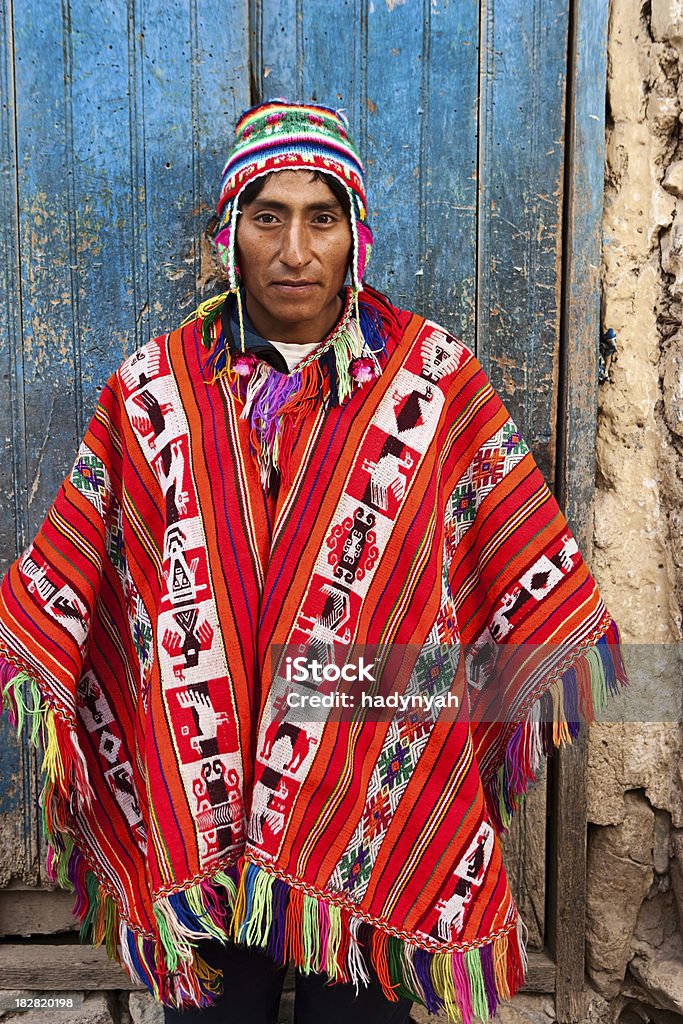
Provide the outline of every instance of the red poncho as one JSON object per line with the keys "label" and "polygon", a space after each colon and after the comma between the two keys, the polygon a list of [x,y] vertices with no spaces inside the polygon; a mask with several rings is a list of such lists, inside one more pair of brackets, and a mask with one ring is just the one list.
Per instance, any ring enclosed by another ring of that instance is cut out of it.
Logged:
{"label": "red poncho", "polygon": [[[74,465],[35,540],[11,568],[0,591],[0,659],[5,703],[17,717],[28,717],[45,749],[43,805],[53,876],[74,887],[83,929],[167,1005],[207,1004],[221,981],[196,952],[197,939],[228,934],[303,968],[363,984],[369,957],[386,989],[466,1021],[485,1019],[522,984],[526,961],[521,920],[508,884],[498,837],[546,755],[625,682],[616,626],[528,449],[474,355],[437,325],[395,309],[379,376],[359,372],[347,401],[327,403],[328,372],[315,365],[302,376],[303,401],[279,431],[287,441],[287,473],[277,495],[263,488],[229,352],[223,352],[224,375],[210,379],[198,321],[151,341],[108,380]],[[403,694],[461,697],[458,714],[438,702],[353,722],[321,709],[307,717],[288,705],[286,686],[271,657],[283,643],[298,651],[367,644],[420,654],[403,671]]]}

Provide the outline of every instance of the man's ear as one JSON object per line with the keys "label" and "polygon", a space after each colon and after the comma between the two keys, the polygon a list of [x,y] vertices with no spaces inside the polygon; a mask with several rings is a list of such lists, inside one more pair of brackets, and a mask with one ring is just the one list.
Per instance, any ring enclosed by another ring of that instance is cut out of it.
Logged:
{"label": "man's ear", "polygon": [[199,285],[202,293],[209,287],[221,287],[228,278],[215,246],[214,240],[219,224],[219,219],[215,214],[205,223],[204,231],[200,239],[200,266]]}
{"label": "man's ear", "polygon": [[210,242],[212,242],[217,232],[219,221],[219,217],[214,213],[205,224],[204,233],[205,238]]}

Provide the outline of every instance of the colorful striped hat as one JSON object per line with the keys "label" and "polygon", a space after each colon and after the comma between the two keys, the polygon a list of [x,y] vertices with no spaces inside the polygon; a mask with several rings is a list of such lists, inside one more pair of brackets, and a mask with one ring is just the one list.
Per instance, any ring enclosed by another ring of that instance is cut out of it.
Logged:
{"label": "colorful striped hat", "polygon": [[217,208],[219,223],[214,243],[220,259],[227,272],[230,291],[238,288],[235,246],[236,216],[241,193],[250,182],[273,171],[302,169],[323,172],[336,178],[345,188],[349,197],[351,225],[354,243],[351,270],[353,290],[362,291],[362,280],[373,242],[373,236],[367,222],[367,203],[362,164],[348,132],[348,122],[341,112],[325,107],[311,104],[292,104],[280,98],[256,106],[246,111],[238,121],[235,131],[236,138],[223,172],[220,197]]}

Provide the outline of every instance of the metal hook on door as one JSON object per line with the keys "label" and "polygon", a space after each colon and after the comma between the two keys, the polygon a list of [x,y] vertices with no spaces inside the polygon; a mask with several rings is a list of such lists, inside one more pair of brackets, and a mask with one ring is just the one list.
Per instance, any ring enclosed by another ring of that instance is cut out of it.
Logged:
{"label": "metal hook on door", "polygon": [[611,381],[608,370],[611,358],[617,351],[616,339],[617,335],[613,328],[609,328],[602,333],[600,340],[598,366],[598,383],[600,384]]}

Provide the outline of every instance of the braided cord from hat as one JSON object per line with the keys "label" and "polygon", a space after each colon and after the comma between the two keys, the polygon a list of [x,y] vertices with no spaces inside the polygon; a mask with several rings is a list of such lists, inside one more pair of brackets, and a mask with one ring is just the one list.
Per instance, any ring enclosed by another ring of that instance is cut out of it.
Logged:
{"label": "braided cord from hat", "polygon": [[[257,463],[263,485],[271,493],[278,488],[280,480],[288,481],[293,424],[324,402],[333,407],[345,403],[356,390],[380,375],[387,352],[387,340],[394,328],[386,319],[386,304],[382,305],[382,297],[371,289],[364,289],[362,300],[354,289],[347,287],[343,310],[340,319],[327,337],[288,373],[282,373],[249,351],[231,352],[221,326],[220,315],[231,292],[226,291],[205,301],[183,324],[199,321],[196,328],[210,354],[203,367],[208,383],[225,382],[236,399],[244,406],[240,418],[249,421],[251,453]],[[238,288],[235,302],[242,302]],[[327,394],[323,389],[326,380]]]}

